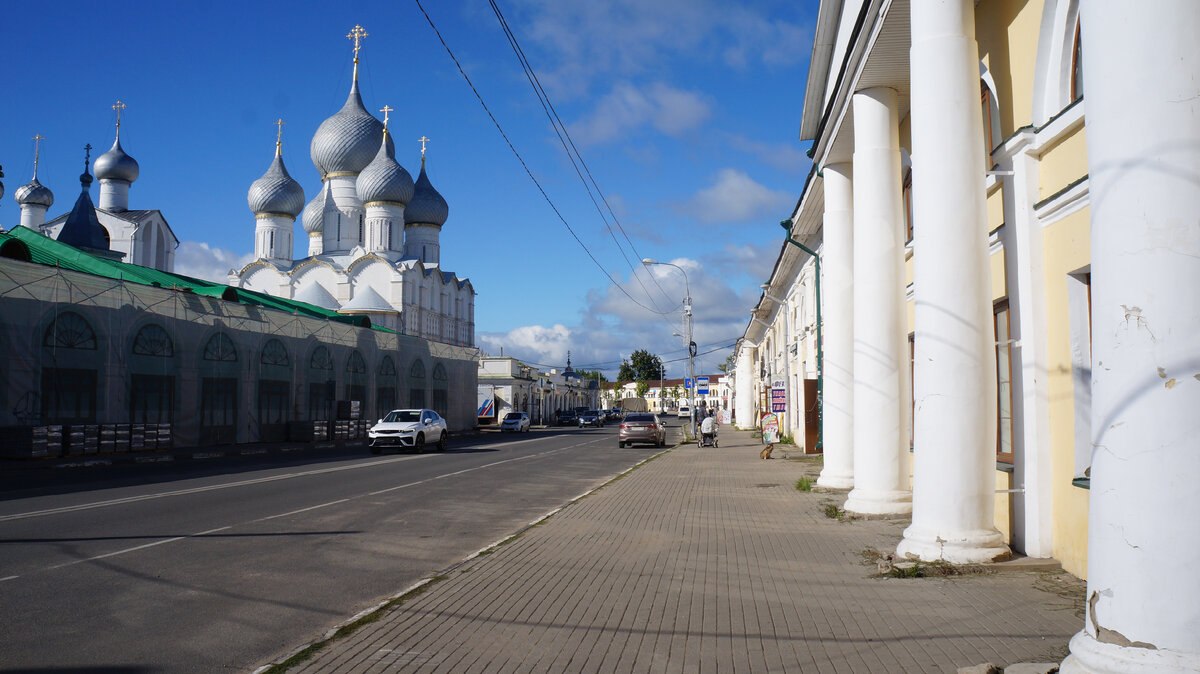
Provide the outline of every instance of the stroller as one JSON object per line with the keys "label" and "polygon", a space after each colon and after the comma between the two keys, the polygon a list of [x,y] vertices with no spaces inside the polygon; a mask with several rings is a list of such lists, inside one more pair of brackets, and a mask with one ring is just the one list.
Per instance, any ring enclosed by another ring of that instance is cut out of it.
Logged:
{"label": "stroller", "polygon": [[700,426],[697,443],[699,447],[709,447],[718,448],[718,426],[714,417],[710,416],[704,419]]}

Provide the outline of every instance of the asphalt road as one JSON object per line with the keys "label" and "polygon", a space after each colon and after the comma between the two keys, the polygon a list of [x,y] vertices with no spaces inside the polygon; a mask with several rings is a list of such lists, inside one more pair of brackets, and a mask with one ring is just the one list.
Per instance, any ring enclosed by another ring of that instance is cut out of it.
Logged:
{"label": "asphalt road", "polygon": [[244,672],[314,638],[350,616],[426,576],[437,573],[658,451],[648,447],[617,449],[615,423],[603,429],[551,429],[516,435],[488,434],[452,440],[447,453],[370,455],[363,446],[338,453],[310,451],[281,456],[195,461],[170,465],[41,471],[0,480],[0,671],[205,672],[227,669]]}

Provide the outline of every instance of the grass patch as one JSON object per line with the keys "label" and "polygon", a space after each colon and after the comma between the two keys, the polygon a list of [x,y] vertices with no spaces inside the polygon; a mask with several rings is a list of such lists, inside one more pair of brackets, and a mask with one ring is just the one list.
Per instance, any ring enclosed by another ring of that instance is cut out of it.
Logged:
{"label": "grass patch", "polygon": [[811,479],[807,476],[803,476],[797,480],[795,487],[798,491],[806,492],[810,492],[812,489],[812,483]]}
{"label": "grass patch", "polygon": [[310,659],[334,640],[347,636],[364,626],[376,622],[381,619],[388,613],[410,600],[420,596],[430,589],[433,585],[446,579],[445,575],[431,577],[428,582],[398,597],[391,599],[378,609],[338,628],[330,637],[308,646],[280,663],[271,666],[264,670],[264,674],[280,674]]}
{"label": "grass patch", "polygon": [[894,560],[893,554],[886,554],[869,547],[860,552],[860,558],[865,566],[876,566],[876,577],[905,578],[927,578],[984,575],[995,573],[993,570],[978,564],[964,564],[958,565],[942,560],[927,562],[919,560]]}
{"label": "grass patch", "polygon": [[822,504],[824,514],[827,518],[845,521],[848,519],[848,514],[839,506],[835,502],[827,501]]}

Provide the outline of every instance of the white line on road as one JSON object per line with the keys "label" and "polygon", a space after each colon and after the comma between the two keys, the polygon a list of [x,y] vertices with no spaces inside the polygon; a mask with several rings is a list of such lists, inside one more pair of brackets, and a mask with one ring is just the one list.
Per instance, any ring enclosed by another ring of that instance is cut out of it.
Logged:
{"label": "white line on road", "polygon": [[345,498],[322,504],[312,506],[280,514],[265,517],[254,521],[259,522],[290,516],[346,502],[350,500],[349,498]]}
{"label": "white line on road", "polygon": [[207,535],[232,528],[231,525],[189,535],[172,537],[149,543],[107,553],[47,567],[48,570],[58,569],[82,563],[104,559],[129,553],[181,540]]}

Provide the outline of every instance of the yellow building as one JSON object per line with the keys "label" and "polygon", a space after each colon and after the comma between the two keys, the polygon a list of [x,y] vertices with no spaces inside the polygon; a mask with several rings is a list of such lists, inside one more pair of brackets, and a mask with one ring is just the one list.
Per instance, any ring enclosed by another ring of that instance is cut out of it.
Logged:
{"label": "yellow building", "polygon": [[[1194,527],[1200,504],[1192,479],[1200,478],[1200,354],[1200,123],[1200,53],[1193,47],[1200,9],[1182,0],[1129,3],[1079,0],[821,1],[800,127],[815,165],[792,217],[789,235],[820,252],[823,472],[819,484],[850,489],[844,507],[853,513],[913,515],[898,554],[961,563],[1001,559],[1012,553],[1057,559],[1067,571],[1089,580],[1088,617],[1063,671],[1193,671],[1200,666],[1200,584],[1178,561],[1200,554]],[[738,349],[737,409],[764,386],[767,336],[799,335],[772,306],[814,262],[785,245]]]}

